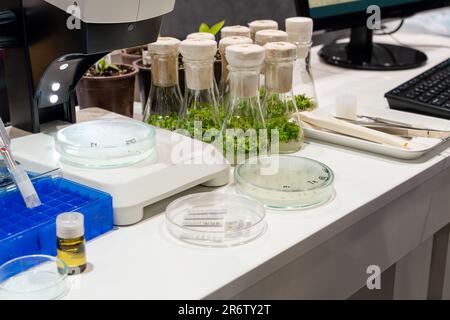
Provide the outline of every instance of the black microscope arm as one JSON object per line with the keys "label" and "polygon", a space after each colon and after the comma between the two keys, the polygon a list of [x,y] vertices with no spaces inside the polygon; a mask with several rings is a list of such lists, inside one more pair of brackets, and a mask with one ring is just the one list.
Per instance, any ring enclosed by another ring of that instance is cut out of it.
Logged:
{"label": "black microscope arm", "polygon": [[17,18],[14,12],[10,10],[0,10],[0,48],[7,48],[12,47],[16,45],[18,41],[16,36]]}

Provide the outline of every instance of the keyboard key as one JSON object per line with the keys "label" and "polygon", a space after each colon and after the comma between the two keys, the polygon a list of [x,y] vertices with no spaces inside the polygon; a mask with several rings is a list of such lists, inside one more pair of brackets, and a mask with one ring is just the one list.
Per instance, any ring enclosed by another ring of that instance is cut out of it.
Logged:
{"label": "keyboard key", "polygon": [[426,103],[430,101],[431,99],[431,98],[423,96],[421,96],[417,99],[421,102],[422,102]]}
{"label": "keyboard key", "polygon": [[432,106],[433,105],[437,106],[441,106],[447,101],[442,99],[437,98],[431,101]]}

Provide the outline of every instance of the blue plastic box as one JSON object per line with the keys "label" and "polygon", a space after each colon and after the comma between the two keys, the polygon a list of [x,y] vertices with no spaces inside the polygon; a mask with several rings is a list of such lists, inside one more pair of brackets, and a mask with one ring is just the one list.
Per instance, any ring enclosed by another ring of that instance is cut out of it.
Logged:
{"label": "blue plastic box", "polygon": [[42,205],[33,209],[27,209],[19,192],[14,190],[0,194],[0,265],[10,260],[21,256],[35,254],[56,255],[56,216],[65,212],[81,212],[85,218],[85,238],[90,240],[113,229],[113,214],[112,199],[110,195],[59,177],[43,177],[36,179],[33,183],[40,197]]}

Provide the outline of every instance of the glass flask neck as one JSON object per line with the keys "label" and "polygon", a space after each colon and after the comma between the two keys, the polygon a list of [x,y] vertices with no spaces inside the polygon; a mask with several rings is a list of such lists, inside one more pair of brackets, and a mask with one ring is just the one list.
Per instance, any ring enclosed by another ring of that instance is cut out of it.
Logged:
{"label": "glass flask neck", "polygon": [[153,54],[151,56],[152,64],[152,84],[156,86],[163,87],[170,87],[175,86],[179,84],[179,78],[178,55],[173,54],[167,55],[163,55]]}
{"label": "glass flask neck", "polygon": [[311,41],[309,42],[293,42],[293,44],[297,46],[297,55],[296,60],[298,61],[302,61],[307,64],[309,64],[309,60],[311,48],[312,47],[312,43]]}
{"label": "glass flask neck", "polygon": [[231,99],[238,98],[248,98],[259,97],[260,93],[260,67],[259,66],[255,67],[246,68],[232,67],[228,67],[229,71],[230,93]]}
{"label": "glass flask neck", "polygon": [[266,91],[279,94],[291,93],[293,88],[293,79],[294,61],[290,60],[284,60],[282,61],[266,61],[265,66],[265,87]]}
{"label": "glass flask neck", "polygon": [[183,59],[185,69],[186,87],[191,90],[205,90],[214,89],[214,59],[202,60],[197,60]]}

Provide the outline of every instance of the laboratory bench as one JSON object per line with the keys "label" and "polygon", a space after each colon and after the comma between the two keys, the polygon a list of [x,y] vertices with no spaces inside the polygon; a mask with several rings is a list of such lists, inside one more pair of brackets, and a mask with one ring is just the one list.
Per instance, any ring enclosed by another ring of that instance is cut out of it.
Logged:
{"label": "laboratory bench", "polygon": [[[203,248],[184,243],[171,236],[165,226],[164,210],[169,202],[183,195],[198,192],[234,192],[233,182],[222,188],[197,187],[146,208],[144,221],[130,227],[120,227],[88,243],[87,252],[90,265],[86,273],[70,278],[72,288],[65,299],[311,299],[386,298],[403,299],[450,298],[450,256],[448,252],[450,226],[450,143],[445,144],[433,153],[413,161],[403,161],[308,139],[299,155],[317,160],[329,166],[335,173],[335,197],[325,205],[310,210],[279,212],[268,210],[267,217],[268,229],[262,236],[245,245],[226,248]],[[312,62],[319,102],[324,107],[333,105],[337,94],[349,93],[357,95],[360,106],[387,108],[386,92],[447,58],[450,52],[447,48],[427,47],[427,43],[450,46],[450,38],[400,32],[393,38],[385,36],[378,40],[386,42],[400,41],[423,50],[430,56],[427,65],[415,70],[388,72],[372,72],[341,69],[321,63],[317,55],[318,47],[313,48]],[[363,290],[370,275],[370,266],[378,266],[382,272],[382,290]],[[84,110],[79,113],[79,119],[101,118],[109,115],[101,111]],[[158,181],[153,181],[154,188],[158,188]]]}

